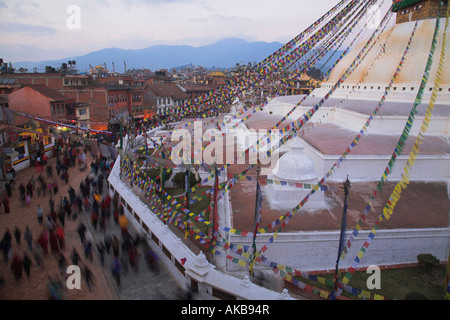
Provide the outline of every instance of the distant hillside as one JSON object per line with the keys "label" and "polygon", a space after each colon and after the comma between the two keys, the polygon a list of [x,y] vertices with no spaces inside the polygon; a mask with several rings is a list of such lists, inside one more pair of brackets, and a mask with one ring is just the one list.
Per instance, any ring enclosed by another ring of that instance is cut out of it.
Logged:
{"label": "distant hillside", "polygon": [[31,73],[35,67],[38,72],[43,72],[46,66],[51,66],[55,68],[60,68],[62,63],[66,63],[70,60],[76,60],[77,66],[81,73],[90,69],[89,65],[96,66],[100,64],[106,63],[108,70],[113,71],[113,62],[115,66],[115,71],[120,73],[124,71],[124,60],[128,69],[147,68],[151,70],[168,69],[182,65],[192,64],[207,67],[229,68],[234,66],[238,63],[243,64],[258,62],[280,48],[284,44],[277,42],[268,43],[266,42],[249,42],[239,39],[233,38],[231,39],[226,39],[210,45],[199,47],[195,47],[184,45],[166,45],[152,46],[147,48],[134,50],[128,50],[116,48],[108,48],[93,52],[82,56],[70,57],[58,60],[34,62],[18,62],[13,64],[14,69],[25,68]]}

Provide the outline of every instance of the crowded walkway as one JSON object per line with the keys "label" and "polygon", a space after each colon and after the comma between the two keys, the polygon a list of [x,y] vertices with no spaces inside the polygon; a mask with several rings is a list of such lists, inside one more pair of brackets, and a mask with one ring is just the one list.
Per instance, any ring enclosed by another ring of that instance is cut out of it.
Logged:
{"label": "crowded walkway", "polygon": [[[78,300],[155,299],[182,299],[182,292],[164,268],[158,264],[158,257],[153,254],[120,212],[120,206],[108,196],[107,175],[113,163],[101,155],[95,145],[91,152],[80,148],[76,153],[62,152],[58,158],[52,157],[42,166],[34,166],[20,171],[1,195],[2,203],[0,214],[0,251],[2,255],[0,259],[0,300],[36,300],[55,299]],[[76,265],[81,268],[81,289],[68,289],[66,283],[69,275],[66,271],[69,265]],[[86,163],[86,170],[80,171],[78,160]]]}

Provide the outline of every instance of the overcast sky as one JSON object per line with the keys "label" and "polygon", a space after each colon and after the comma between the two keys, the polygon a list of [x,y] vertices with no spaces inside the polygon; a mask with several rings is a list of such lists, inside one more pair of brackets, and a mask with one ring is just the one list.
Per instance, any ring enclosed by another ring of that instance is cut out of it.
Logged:
{"label": "overcast sky", "polygon": [[102,0],[0,0],[0,56],[7,62],[52,60],[81,55],[105,48],[139,49],[158,44],[185,44],[195,46],[211,44],[225,38],[234,37],[252,41],[280,42],[285,43],[298,34],[337,4],[340,0]]}
{"label": "overcast sky", "polygon": [[112,47],[127,49],[138,49],[157,44],[185,44],[195,46],[210,44],[225,38],[236,37],[251,41],[278,41],[284,43],[290,40],[339,2],[338,0],[108,0],[104,1],[86,0],[0,0],[0,55],[6,62],[29,61],[38,61],[48,59],[57,59],[84,54],[100,49]]}

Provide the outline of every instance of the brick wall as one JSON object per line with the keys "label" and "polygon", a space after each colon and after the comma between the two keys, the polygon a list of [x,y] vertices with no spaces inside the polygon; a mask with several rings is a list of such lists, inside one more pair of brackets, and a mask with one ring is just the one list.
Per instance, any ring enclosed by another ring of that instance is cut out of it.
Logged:
{"label": "brick wall", "polygon": [[44,74],[38,73],[34,74],[4,74],[0,76],[0,78],[16,79],[17,83],[24,84],[40,84],[45,85],[49,87],[54,90],[58,90],[62,89],[62,78],[61,74]]}
{"label": "brick wall", "polygon": [[20,111],[29,114],[38,115],[49,118],[51,117],[50,100],[49,98],[28,87],[25,87],[20,90],[16,91],[12,93],[8,96],[10,109],[16,111]]}

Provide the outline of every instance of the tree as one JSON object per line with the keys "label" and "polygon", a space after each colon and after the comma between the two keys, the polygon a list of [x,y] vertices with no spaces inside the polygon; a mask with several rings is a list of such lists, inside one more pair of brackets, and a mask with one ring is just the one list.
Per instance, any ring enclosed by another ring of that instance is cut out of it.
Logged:
{"label": "tree", "polygon": [[307,75],[312,78],[319,81],[323,80],[323,74],[321,70],[317,68],[313,67],[307,71]]}
{"label": "tree", "polygon": [[[160,183],[160,180],[161,168],[153,168],[147,171],[147,173],[151,179],[157,183]],[[173,171],[171,168],[164,168],[164,177],[165,181],[168,181],[172,175]]]}
{"label": "tree", "polygon": [[439,265],[440,263],[439,259],[434,256],[433,255],[428,253],[429,254],[419,254],[417,257],[419,265],[419,266],[423,267],[425,271],[430,271],[435,267]]}
{"label": "tree", "polygon": [[[185,179],[186,173],[185,171],[181,171],[174,175],[172,181],[177,187],[186,191],[185,188]],[[202,180],[200,179],[197,180],[195,177],[195,174],[191,173],[189,177],[189,186],[191,186],[191,187],[197,184]]]}

